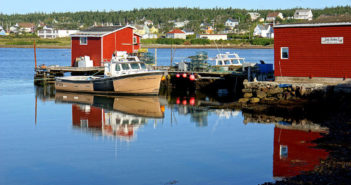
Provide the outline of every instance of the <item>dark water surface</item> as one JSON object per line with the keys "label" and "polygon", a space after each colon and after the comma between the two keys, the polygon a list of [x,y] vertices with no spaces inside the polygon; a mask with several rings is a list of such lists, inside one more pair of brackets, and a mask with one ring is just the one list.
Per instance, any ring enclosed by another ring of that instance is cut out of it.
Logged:
{"label": "dark water surface", "polygon": [[[0,48],[0,61],[2,68],[0,75],[0,102],[2,106],[0,110],[1,119],[0,128],[0,184],[151,184],[258,184],[285,177],[297,175],[302,171],[311,170],[324,158],[328,155],[325,151],[312,148],[311,140],[321,137],[320,131],[307,131],[295,129],[285,123],[260,124],[255,121],[245,121],[249,118],[238,110],[210,109],[204,105],[218,101],[204,95],[184,95],[174,96],[162,95],[158,97],[128,97],[122,96],[112,97],[55,92],[51,87],[37,88],[33,86],[33,49],[12,49]],[[38,64],[55,65],[70,65],[70,49],[37,49]],[[269,62],[273,62],[273,50],[248,50],[234,50],[241,56],[252,62],[262,59]],[[169,49],[158,49],[159,65],[168,63]],[[195,54],[198,49],[177,49],[175,59]],[[216,54],[217,50],[207,50],[210,56]]]}

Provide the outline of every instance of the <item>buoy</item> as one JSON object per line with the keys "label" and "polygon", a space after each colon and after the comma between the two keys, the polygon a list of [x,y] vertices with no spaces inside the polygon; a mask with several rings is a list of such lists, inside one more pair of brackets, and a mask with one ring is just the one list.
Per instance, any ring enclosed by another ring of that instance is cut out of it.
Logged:
{"label": "buoy", "polygon": [[192,82],[193,81],[195,80],[195,75],[193,74],[191,74],[189,78]]}
{"label": "buoy", "polygon": [[177,75],[176,73],[176,77],[179,78],[180,76],[179,72]]}
{"label": "buoy", "polygon": [[166,77],[164,76],[163,75],[161,79],[162,81],[166,80]]}
{"label": "buoy", "polygon": [[195,98],[193,97],[191,97],[189,101],[190,106],[191,105],[195,105]]}
{"label": "buoy", "polygon": [[187,105],[187,101],[185,100],[183,100],[182,103],[183,105]]}
{"label": "buoy", "polygon": [[178,97],[176,101],[176,104],[180,104],[180,98]]}
{"label": "buoy", "polygon": [[186,72],[185,74],[184,72],[182,75],[183,78],[186,78],[187,76]]}

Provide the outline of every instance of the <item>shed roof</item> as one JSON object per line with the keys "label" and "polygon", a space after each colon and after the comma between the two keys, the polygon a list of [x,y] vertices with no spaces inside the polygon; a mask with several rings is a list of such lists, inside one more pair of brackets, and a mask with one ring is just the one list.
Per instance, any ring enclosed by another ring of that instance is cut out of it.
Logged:
{"label": "shed roof", "polygon": [[102,37],[104,36],[112,33],[123,29],[128,27],[134,29],[136,29],[133,27],[128,25],[126,26],[105,26],[91,27],[87,29],[81,31],[75,34],[72,34],[71,37]]}

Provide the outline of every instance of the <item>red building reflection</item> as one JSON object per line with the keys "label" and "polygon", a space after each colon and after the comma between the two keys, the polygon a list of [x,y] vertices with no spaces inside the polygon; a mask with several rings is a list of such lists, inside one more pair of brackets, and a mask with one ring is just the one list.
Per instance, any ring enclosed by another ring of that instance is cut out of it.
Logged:
{"label": "red building reflection", "polygon": [[320,132],[312,132],[300,130],[289,129],[274,127],[274,143],[273,166],[273,177],[290,177],[295,176],[300,174],[304,171],[309,171],[313,170],[316,166],[320,164],[320,160],[328,158],[328,154],[325,150],[313,148],[317,145],[310,142],[322,137]]}
{"label": "red building reflection", "polygon": [[74,126],[82,127],[97,128],[102,128],[103,116],[103,109],[94,107],[89,105],[79,105],[73,104],[72,107],[72,122]]}

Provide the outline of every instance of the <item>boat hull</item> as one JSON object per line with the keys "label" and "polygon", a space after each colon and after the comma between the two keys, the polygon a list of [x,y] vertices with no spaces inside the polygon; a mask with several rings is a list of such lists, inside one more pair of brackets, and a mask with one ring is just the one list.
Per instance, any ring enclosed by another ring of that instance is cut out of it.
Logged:
{"label": "boat hull", "polygon": [[160,84],[163,73],[161,72],[157,72],[155,73],[134,74],[120,77],[118,77],[113,79],[113,84],[114,90],[116,93],[129,94],[146,94],[155,95],[159,94],[159,92]]}
{"label": "boat hull", "polygon": [[[83,92],[96,93],[106,93],[129,94],[139,94],[156,95],[159,93],[160,83],[163,73],[163,72],[152,72],[148,73],[142,73],[130,74],[116,77],[112,77],[93,79],[89,79],[83,80],[81,79],[77,80],[78,77],[67,78],[57,79],[55,83],[55,87],[57,91]],[[83,76],[79,78],[84,78]]]}

